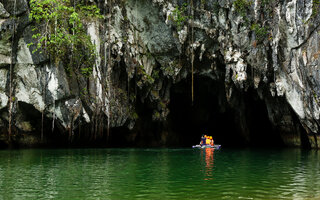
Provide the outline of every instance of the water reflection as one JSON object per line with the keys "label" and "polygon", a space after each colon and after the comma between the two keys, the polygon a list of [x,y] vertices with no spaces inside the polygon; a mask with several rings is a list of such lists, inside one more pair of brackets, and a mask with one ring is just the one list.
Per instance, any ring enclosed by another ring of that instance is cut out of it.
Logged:
{"label": "water reflection", "polygon": [[200,150],[202,155],[201,156],[203,159],[205,163],[205,173],[204,180],[211,180],[213,179],[213,175],[214,159],[214,149],[212,148],[205,148]]}
{"label": "water reflection", "polygon": [[320,153],[315,151],[287,150],[227,150],[215,151],[211,149],[199,149],[195,150],[187,149],[100,149],[83,150],[38,150],[0,151],[0,199],[112,199],[203,199],[208,197],[219,199],[311,199],[320,197]]}

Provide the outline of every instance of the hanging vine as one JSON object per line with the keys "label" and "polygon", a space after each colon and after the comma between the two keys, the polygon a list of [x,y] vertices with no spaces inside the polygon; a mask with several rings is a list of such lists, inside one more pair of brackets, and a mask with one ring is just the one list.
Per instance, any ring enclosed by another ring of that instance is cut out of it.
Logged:
{"label": "hanging vine", "polygon": [[[45,77],[45,83],[43,84],[42,91],[44,102],[44,108],[41,112],[41,142],[43,142],[44,124],[44,113],[46,108],[46,104],[45,100],[46,96],[46,88],[45,90],[47,81],[47,74]],[[45,69],[44,67],[43,70],[43,74],[46,74]]]}
{"label": "hanging vine", "polygon": [[191,30],[191,37],[192,39],[191,43],[192,41],[191,48],[192,52],[190,53],[192,53],[191,60],[191,72],[192,84],[191,88],[192,98],[192,105],[194,102],[194,46],[193,48],[194,40],[194,15],[193,0],[191,0],[191,13],[192,19],[191,28],[192,32]]}
{"label": "hanging vine", "polygon": [[[92,66],[94,65],[96,54],[95,49],[95,45],[91,43],[91,39],[86,30],[84,24],[89,21],[94,21],[104,17],[100,14],[100,10],[94,5],[87,4],[83,1],[79,0],[79,4],[75,5],[75,0],[63,0],[65,1],[57,0],[30,0],[30,12],[29,17],[31,21],[37,23],[37,27],[33,27],[33,38],[36,39],[36,43],[31,43],[28,45],[34,45],[35,49],[33,53],[37,52],[46,54],[54,59],[56,63],[62,62],[64,65],[67,72],[75,71],[87,76],[92,73]],[[60,23],[56,23],[57,20]]]}
{"label": "hanging vine", "polygon": [[108,101],[107,106],[108,104],[107,111],[108,116],[107,127],[107,141],[108,139],[110,134],[110,130],[111,112],[110,104],[111,98],[111,79],[110,81],[111,66],[112,62],[111,61],[111,14],[112,8],[111,1],[109,1],[108,4],[109,4],[108,7],[108,65],[106,68],[106,75],[107,93]]}
{"label": "hanging vine", "polygon": [[[97,21],[103,18],[98,7],[97,6],[84,0],[30,0],[30,10],[29,19],[38,25],[32,29],[34,38],[36,42],[28,44],[34,46],[35,50],[31,53],[39,52],[38,53],[47,55],[56,66],[62,64],[66,71],[70,76],[73,72],[77,75],[80,74],[88,78],[92,73],[96,58],[97,53],[95,44],[92,43],[90,37],[87,33],[87,27],[84,25],[92,21]],[[44,111],[42,111],[42,118],[41,139],[43,139],[43,125]],[[54,122],[55,116],[53,113],[52,130],[54,132]],[[70,128],[73,129],[73,117],[71,117],[71,121]],[[69,131],[69,136],[71,139],[71,134]],[[55,108],[55,101],[53,105]]]}
{"label": "hanging vine", "polygon": [[16,14],[16,0],[14,2],[14,14],[13,12],[14,18],[13,23],[12,38],[11,55],[11,60],[9,72],[10,75],[9,80],[9,120],[8,135],[8,139],[9,143],[11,143],[12,127],[12,119],[13,101],[13,91],[12,87],[13,83],[13,66],[15,63],[14,52],[13,54],[14,48],[15,32],[16,26],[15,22]]}
{"label": "hanging vine", "polygon": [[[106,94],[105,90],[106,78],[105,68],[106,64],[106,49],[103,47],[105,47],[106,35],[105,36],[106,31],[106,27],[104,26],[102,26],[103,39],[104,43],[102,43],[101,48],[101,55],[104,55],[100,64],[101,78],[101,82],[102,97],[101,108],[102,112],[101,113],[101,117],[103,117],[103,114],[106,113],[107,108],[106,101]],[[102,120],[100,120],[99,127],[100,133],[100,137],[103,137],[104,131],[104,121]],[[104,17],[106,14],[106,9],[104,8],[102,9]],[[101,7],[101,5],[99,2],[99,7]],[[102,61],[104,61],[104,64],[102,64]],[[105,24],[105,21],[104,22]]]}
{"label": "hanging vine", "polygon": [[[55,17],[54,22],[54,34],[56,38],[57,32],[57,17]],[[54,131],[55,123],[54,125],[55,121],[55,112],[53,112],[52,121],[52,134]],[[55,111],[55,101],[53,98],[53,108]],[[51,56],[50,59],[51,61]],[[57,64],[56,62],[55,64]]]}

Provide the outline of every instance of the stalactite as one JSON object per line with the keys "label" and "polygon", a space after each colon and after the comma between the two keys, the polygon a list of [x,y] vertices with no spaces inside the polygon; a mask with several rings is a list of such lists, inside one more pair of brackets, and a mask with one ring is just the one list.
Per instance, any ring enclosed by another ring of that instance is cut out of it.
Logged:
{"label": "stalactite", "polygon": [[318,139],[317,134],[313,133],[315,134],[313,134],[315,142],[315,147],[318,148],[319,148],[318,144],[318,140],[317,137]]}
{"label": "stalactite", "polygon": [[[79,119],[78,126],[78,138],[81,138],[81,126],[82,122],[80,117]],[[81,114],[83,115],[82,111]]]}
{"label": "stalactite", "polygon": [[55,100],[53,100],[53,110],[52,123],[52,134],[54,132],[55,124]]}
{"label": "stalactite", "polygon": [[99,114],[98,112],[100,111],[97,109],[96,110],[96,117],[94,123],[94,141],[96,141],[97,137],[98,126]]}
{"label": "stalactite", "polygon": [[41,142],[43,142],[43,135],[44,129],[43,131],[44,127],[43,129],[44,125],[44,110],[42,111],[41,122]]}
{"label": "stalactite", "polygon": [[[71,41],[71,61],[69,62],[73,63],[73,59],[74,55],[73,57],[74,47],[74,43],[75,42]],[[75,23],[73,20],[72,27],[72,35],[74,38],[75,32]],[[73,2],[73,8],[75,11],[75,0]]]}
{"label": "stalactite", "polygon": [[108,12],[108,63],[106,79],[107,79],[107,86],[108,104],[108,114],[107,131],[107,140],[108,140],[110,133],[110,129],[111,113],[110,104],[111,98],[111,82],[110,78],[111,68],[111,42],[110,44],[111,38],[111,15],[112,9],[111,0],[109,1]]}
{"label": "stalactite", "polygon": [[[105,110],[106,108],[107,118],[107,138],[108,140],[109,130],[109,121],[110,117],[109,112],[109,95],[108,95],[109,91],[108,76],[107,58],[107,52],[106,47],[107,49],[107,44],[105,41],[104,47],[105,51],[104,52],[104,59],[105,57],[104,62],[105,62],[104,65],[106,69],[106,75],[105,73],[106,79],[106,84],[107,88],[105,92],[106,92],[108,96],[107,100],[107,102],[104,102],[106,107]],[[109,32],[108,33],[109,35]]]}
{"label": "stalactite", "polygon": [[[95,137],[96,137],[98,133],[101,138],[103,134],[103,119],[105,108],[105,77],[104,68],[102,64],[102,60],[98,63],[97,61],[96,66],[97,72],[100,71],[100,78],[98,72],[98,80],[101,87],[101,100],[99,97],[97,108],[96,106],[97,112],[96,130]],[[99,56],[102,55],[102,48],[100,48]],[[103,34],[105,31],[103,26],[103,28]],[[104,15],[106,14],[104,13],[103,13]],[[100,31],[99,34],[100,36]],[[98,23],[100,23],[99,21]],[[102,41],[104,41],[103,39]]]}
{"label": "stalactite", "polygon": [[[136,34],[136,29],[134,29],[134,39],[135,43],[134,44],[136,45],[136,49],[138,49],[138,44],[137,39],[138,41]],[[137,19],[137,0],[135,0],[135,19]],[[135,67],[135,83],[137,83],[137,78],[138,80],[137,73],[137,67]],[[137,84],[135,84],[135,98],[137,95],[138,90],[137,88]],[[134,19],[131,20],[134,21]]]}
{"label": "stalactite", "polygon": [[[101,79],[102,95],[101,109],[102,111],[100,123],[99,127],[100,131],[100,137],[102,137],[104,133],[104,125],[103,120],[104,114],[105,114],[107,109],[106,106],[106,99],[105,88],[106,76],[105,72],[106,60],[105,54],[106,50],[102,44],[101,45],[100,47],[101,51],[101,55],[104,55],[104,65],[102,64],[102,60],[100,64],[101,75]],[[102,27],[102,35],[104,43],[103,44],[105,44],[106,40],[105,35],[106,29],[104,25]],[[106,15],[105,10],[103,7],[103,16],[105,16]],[[100,1],[99,3],[99,7],[101,8]],[[105,22],[104,20],[103,22]]]}
{"label": "stalactite", "polygon": [[[54,131],[55,123],[54,125],[55,121],[55,99],[53,99],[53,110],[52,125],[52,134]],[[55,37],[58,37],[56,36],[57,32],[57,17],[55,17]],[[55,63],[56,65],[56,62]]]}
{"label": "stalactite", "polygon": [[46,107],[46,100],[45,102],[46,96],[46,92],[47,80],[47,76],[46,72],[45,71],[45,67],[43,67],[43,74],[46,74],[45,77],[45,83],[41,85],[43,85],[42,90],[44,105],[44,107],[42,111],[41,112],[41,142],[43,142],[44,134],[44,114]]}
{"label": "stalactite", "polygon": [[68,139],[70,143],[72,142],[73,128],[74,115],[72,112],[70,115],[71,122],[70,123],[69,131],[69,135]]}
{"label": "stalactite", "polygon": [[90,141],[94,140],[93,139],[94,134],[93,134],[95,130],[93,129],[95,128],[94,125],[95,120],[96,116],[95,117],[95,112],[93,112],[92,118],[91,122],[92,120],[91,126],[90,137]]}
{"label": "stalactite", "polygon": [[[43,67],[42,70],[43,68],[43,74],[45,74],[45,80],[43,84],[42,82],[43,87],[42,85],[42,92],[43,96],[44,106],[43,110],[41,112],[41,142],[43,142],[44,134],[44,114],[46,107],[46,95],[47,79],[47,74],[45,69],[47,68]],[[47,44],[47,40],[45,40],[45,50],[46,52]],[[46,24],[46,30],[45,30],[47,33],[47,27],[48,27]],[[48,22],[47,23],[48,25]]]}
{"label": "stalactite", "polygon": [[75,115],[73,112],[72,116],[71,127],[71,144],[73,142],[74,138],[74,134],[75,124],[74,126],[75,119]]}
{"label": "stalactite", "polygon": [[251,70],[251,75],[254,83],[254,70],[252,65]]}
{"label": "stalactite", "polygon": [[191,0],[191,14],[192,18],[191,29],[192,29],[191,34],[192,41],[190,42],[192,42],[191,47],[192,52],[190,53],[192,53],[191,60],[191,72],[192,84],[191,88],[192,98],[192,105],[194,102],[194,44],[193,46],[194,42],[194,15],[193,0]]}
{"label": "stalactite", "polygon": [[8,139],[9,143],[11,143],[12,127],[12,113],[13,101],[13,97],[12,93],[13,93],[12,89],[13,75],[13,65],[15,60],[13,50],[14,52],[14,45],[15,33],[16,9],[16,0],[14,2],[14,10],[13,14],[14,18],[13,23],[12,38],[11,55],[10,71],[9,74],[10,74],[9,81],[9,120],[8,135]]}
{"label": "stalactite", "polygon": [[[104,130],[104,126],[103,122],[104,112],[100,112],[99,120],[100,118],[99,123],[99,128],[100,138],[104,137],[103,136]],[[102,111],[104,108],[104,106],[102,106],[101,109]]]}
{"label": "stalactite", "polygon": [[127,79],[127,91],[128,89],[127,93],[128,101],[128,105],[130,102],[130,79],[129,74],[128,72]]}

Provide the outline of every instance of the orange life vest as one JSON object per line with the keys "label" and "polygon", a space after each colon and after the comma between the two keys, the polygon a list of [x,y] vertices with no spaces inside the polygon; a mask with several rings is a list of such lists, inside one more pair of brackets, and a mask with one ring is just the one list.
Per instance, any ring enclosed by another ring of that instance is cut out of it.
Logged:
{"label": "orange life vest", "polygon": [[210,139],[206,139],[206,143],[208,146],[211,142],[210,141]]}

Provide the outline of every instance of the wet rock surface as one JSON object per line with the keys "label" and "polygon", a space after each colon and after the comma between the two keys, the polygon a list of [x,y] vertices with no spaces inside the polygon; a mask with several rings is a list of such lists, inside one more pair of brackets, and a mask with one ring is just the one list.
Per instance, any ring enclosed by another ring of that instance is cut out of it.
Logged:
{"label": "wet rock surface", "polygon": [[[319,148],[319,122],[320,108],[319,55],[320,35],[318,5],[311,0],[272,1],[248,0],[212,0],[187,2],[185,6],[182,1],[168,0],[140,0],[112,1],[105,4],[97,2],[106,18],[88,25],[88,33],[97,46],[98,56],[93,74],[88,78],[66,73],[65,67],[55,63],[42,54],[32,52],[34,47],[26,45],[33,41],[32,24],[28,19],[28,3],[23,0],[16,0],[16,7],[13,0],[0,0],[0,125],[3,137],[7,134],[9,99],[10,65],[13,69],[12,78],[14,99],[12,100],[14,137],[21,135],[39,139],[23,139],[31,144],[45,143],[57,138],[74,143],[81,141],[98,141],[104,144],[112,144],[120,138],[125,138],[127,145],[159,146],[188,144],[195,140],[206,128],[227,144],[227,138],[240,138],[243,144],[268,144],[274,140],[285,145]],[[193,126],[193,131],[187,134],[185,130],[177,127],[184,118],[175,121],[178,115],[184,108],[195,117],[185,126]],[[195,103],[191,104],[191,69],[193,61],[195,84],[207,87],[209,91],[204,91],[195,85]],[[210,123],[218,120],[217,115],[222,117],[221,125],[236,127],[224,132],[222,126],[216,129]],[[186,106],[178,109],[173,108],[171,102],[180,99],[181,104]],[[40,143],[39,137],[43,132],[46,139]],[[37,119],[38,125],[29,119],[29,115]],[[189,92],[177,93],[175,87]],[[206,105],[212,109],[206,109],[199,105]],[[29,110],[24,109],[25,105],[30,105]],[[205,98],[208,102],[199,103]],[[257,117],[261,113],[264,117]]]}

